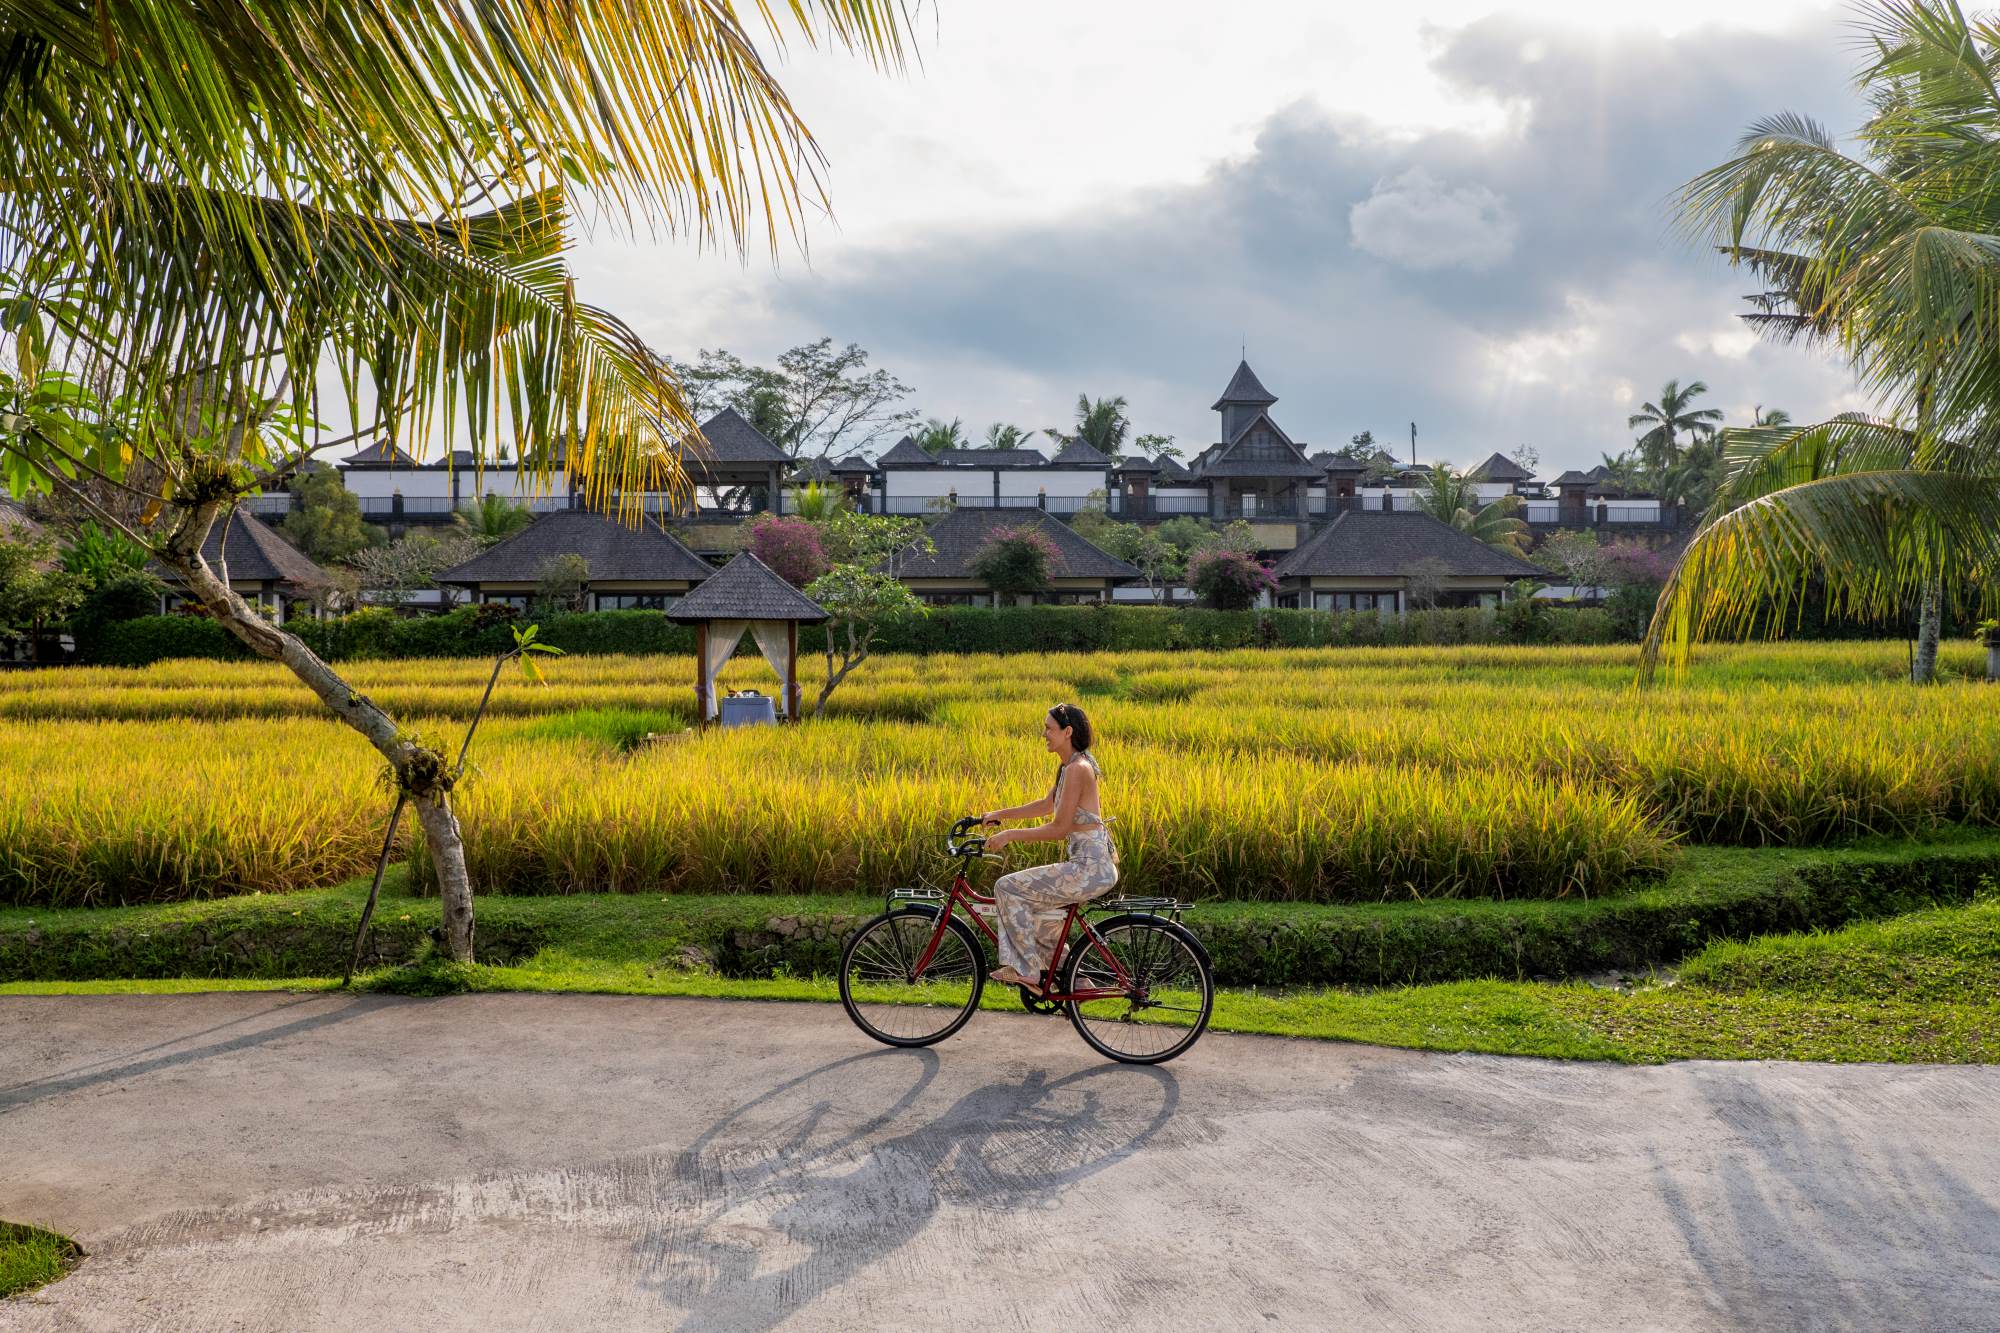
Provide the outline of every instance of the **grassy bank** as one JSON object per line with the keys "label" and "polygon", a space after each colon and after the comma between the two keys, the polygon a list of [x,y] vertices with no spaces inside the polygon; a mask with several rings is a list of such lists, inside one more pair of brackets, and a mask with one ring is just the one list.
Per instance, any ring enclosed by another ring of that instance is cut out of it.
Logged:
{"label": "grassy bank", "polygon": [[[1350,905],[1206,903],[1187,918],[1215,958],[1219,983],[1232,987],[1390,986],[1478,979],[1557,979],[1674,962],[1718,941],[1833,927],[1972,900],[1983,878],[2000,879],[2000,837],[1967,833],[1926,842],[1803,852],[1778,849],[1691,848],[1671,874],[1655,887],[1614,897],[1553,902],[1473,900]],[[831,974],[845,933],[882,907],[879,897],[594,894],[479,899],[479,961],[491,965],[534,967],[548,960],[639,971],[709,970],[734,980]],[[345,968],[366,883],[354,881],[335,889],[111,909],[0,909],[0,981],[73,981],[113,978],[285,978],[337,974]],[[435,899],[409,896],[407,871],[395,869],[371,932],[366,966],[398,965],[417,957],[439,915]]]}
{"label": "grassy bank", "polygon": [[[1680,1058],[1983,1062],[2000,1060],[2000,839],[1970,835],[1939,842],[1811,853],[1698,849],[1655,891],[1592,903],[1424,903],[1362,907],[1207,904],[1189,916],[1214,949],[1222,982],[1213,1025],[1219,1030],[1367,1042],[1424,1049],[1644,1062]],[[415,995],[475,990],[647,994],[829,1002],[840,937],[880,900],[609,895],[481,899],[481,964],[461,969],[431,960],[424,931],[437,920],[434,901],[409,897],[400,869],[380,910],[362,988]],[[276,987],[329,988],[344,963],[364,885],[334,890],[121,909],[0,912],[0,994],[155,992]],[[1679,979],[1622,992],[1564,978],[1679,962]],[[1012,994],[992,991],[988,1008],[1015,1010]]]}
{"label": "grassy bank", "polygon": [[83,1256],[82,1249],[67,1237],[34,1226],[0,1221],[0,1299],[27,1291],[56,1280],[67,1274]]}

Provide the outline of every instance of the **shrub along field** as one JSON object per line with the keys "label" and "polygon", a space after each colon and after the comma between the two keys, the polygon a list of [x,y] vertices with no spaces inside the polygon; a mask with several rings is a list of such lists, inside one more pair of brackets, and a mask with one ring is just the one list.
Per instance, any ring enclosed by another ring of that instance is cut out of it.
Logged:
{"label": "shrub along field", "polygon": [[[1690,845],[1813,846],[2000,822],[2000,724],[1983,685],[1961,679],[1921,691],[1901,683],[1903,644],[1849,643],[1707,649],[1686,683],[1637,689],[1633,649],[1616,647],[1299,649],[878,658],[835,696],[827,717],[799,728],[690,733],[693,667],[687,657],[577,657],[553,661],[546,688],[503,679],[460,800],[476,885],[513,894],[597,892],[863,894],[935,874],[939,833],[955,815],[1028,798],[1053,777],[1037,731],[1047,705],[1070,700],[1093,714],[1126,887],[1212,898],[1340,903],[1469,898],[1588,899],[1642,891]],[[100,905],[301,889],[353,877],[370,865],[388,803],[374,756],[279,668],[259,663],[176,661],[145,667],[0,673],[0,766],[26,778],[0,789],[0,904]],[[354,682],[421,732],[452,744],[478,700],[490,665],[477,659],[355,662]],[[739,659],[724,683],[770,687],[762,665]],[[1946,673],[1971,676],[1975,651],[1954,644]]]}

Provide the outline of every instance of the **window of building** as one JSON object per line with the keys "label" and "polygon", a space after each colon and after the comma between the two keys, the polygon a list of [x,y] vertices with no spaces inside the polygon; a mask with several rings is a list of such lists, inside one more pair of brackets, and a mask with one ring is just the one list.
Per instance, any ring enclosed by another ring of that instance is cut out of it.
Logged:
{"label": "window of building", "polygon": [[485,604],[509,606],[521,610],[527,610],[531,599],[530,595],[525,593],[486,593],[481,596],[480,601]]}
{"label": "window of building", "polygon": [[599,593],[595,599],[596,609],[601,611],[622,610],[640,610],[667,611],[680,599],[676,596],[665,593]]}
{"label": "window of building", "polygon": [[1313,595],[1315,609],[1326,611],[1377,611],[1393,613],[1396,608],[1396,593],[1389,591],[1379,592],[1319,592]]}

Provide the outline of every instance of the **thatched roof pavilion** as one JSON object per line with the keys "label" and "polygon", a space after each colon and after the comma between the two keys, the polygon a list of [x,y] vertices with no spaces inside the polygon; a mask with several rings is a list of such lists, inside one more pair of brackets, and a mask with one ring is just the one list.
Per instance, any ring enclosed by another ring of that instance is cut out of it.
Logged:
{"label": "thatched roof pavilion", "polygon": [[697,712],[703,726],[720,712],[714,680],[746,632],[753,633],[762,654],[783,681],[783,716],[796,722],[802,704],[797,672],[798,625],[824,623],[829,613],[773,571],[753,553],[742,552],[674,605],[667,614],[673,621],[697,627]]}

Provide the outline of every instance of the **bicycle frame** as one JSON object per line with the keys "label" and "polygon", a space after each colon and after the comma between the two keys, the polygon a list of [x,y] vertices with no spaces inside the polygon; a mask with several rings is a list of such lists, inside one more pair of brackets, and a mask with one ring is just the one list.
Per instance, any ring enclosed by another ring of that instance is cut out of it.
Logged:
{"label": "bicycle frame", "polygon": [[[1041,999],[1054,1003],[1134,998],[1132,978],[1080,911],[1078,904],[1071,904],[1043,979],[1044,987]],[[1052,983],[1059,974],[1071,931],[1078,923],[1093,950],[1110,965],[1120,985],[1114,988],[1088,988],[1069,993],[1057,990]],[[955,908],[960,907],[989,941],[998,942],[997,932],[976,909],[974,904],[995,904],[995,897],[979,894],[971,885],[961,861],[932,935],[913,972],[919,978],[930,964],[948,928]]]}

